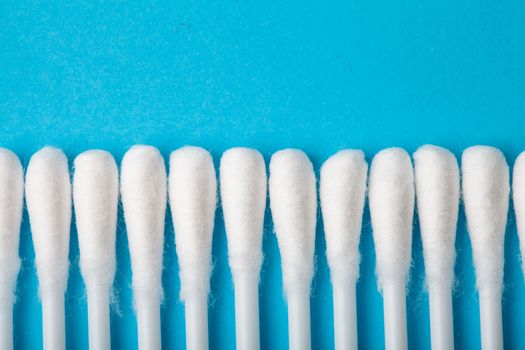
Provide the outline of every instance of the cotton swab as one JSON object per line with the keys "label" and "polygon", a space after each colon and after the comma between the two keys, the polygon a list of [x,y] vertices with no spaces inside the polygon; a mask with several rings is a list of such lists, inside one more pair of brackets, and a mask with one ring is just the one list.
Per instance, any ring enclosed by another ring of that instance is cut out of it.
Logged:
{"label": "cotton swab", "polygon": [[330,157],[321,167],[320,196],[327,247],[327,258],[330,269],[333,288],[335,346],[336,350],[351,349],[357,349],[358,344],[357,337],[356,295],[355,284],[359,274],[359,264],[360,260],[359,243],[366,188],[367,171],[368,167],[362,151],[352,150],[343,150]]}
{"label": "cotton swab", "polygon": [[513,170],[513,181],[512,185],[513,201],[516,219],[517,231],[520,242],[520,249],[522,257],[522,268],[525,274],[525,202],[525,152],[522,152],[518,157],[515,162]]}
{"label": "cotton swab", "polygon": [[133,147],[124,155],[121,166],[121,194],[128,237],[132,271],[132,281],[135,307],[137,315],[138,337],[139,349],[146,350],[161,349],[160,305],[163,293],[162,282],[164,231],[165,214],[167,201],[167,179],[164,159],[155,147],[140,145]]}
{"label": "cotton swab", "polygon": [[17,277],[20,267],[20,259],[18,254],[23,203],[23,172],[22,167],[18,158],[14,153],[4,148],[0,148],[0,349],[4,349],[8,350],[13,348],[13,308],[14,292]]}
{"label": "cotton swab", "polygon": [[228,243],[228,252],[235,290],[236,349],[241,350],[258,350],[260,346],[258,288],[260,270],[263,258],[262,249],[262,239],[267,183],[264,159],[258,151],[246,148],[234,148],[225,152],[221,158],[220,173],[220,180],[221,198]]}
{"label": "cotton swab", "polygon": [[455,242],[459,202],[459,168],[455,156],[447,150],[436,146],[426,145],[419,148],[414,154],[416,193],[417,204],[424,257],[427,287],[429,291],[431,338],[431,349],[436,350],[450,350],[454,348],[452,301],[451,291],[454,278]]}
{"label": "cotton swab", "polygon": [[380,152],[373,158],[369,178],[369,202],[376,255],[376,272],[379,288],[383,291],[384,305],[385,349],[407,349],[406,299],[405,291],[411,259],[412,226],[414,203],[414,189],[413,170],[410,158],[406,152],[399,148],[389,148]]}
{"label": "cotton swab", "polygon": [[111,346],[110,333],[109,299],[116,268],[115,253],[116,230],[118,197],[118,171],[114,159],[107,151],[93,150],[79,154],[74,161],[73,193],[74,205],[80,252],[80,266],[86,287],[88,300],[89,342],[90,349],[109,350]]}
{"label": "cotton swab", "polygon": [[482,349],[488,350],[503,348],[501,297],[503,278],[504,254],[504,237],[509,200],[509,169],[504,156],[500,151],[492,147],[484,146],[475,146],[464,150],[462,157],[462,190],[468,229],[472,245],[473,257],[476,273],[476,283],[479,293],[481,336]]}
{"label": "cotton swab", "polygon": [[211,269],[211,257],[212,237],[217,199],[217,181],[212,158],[206,150],[198,147],[184,147],[173,152],[170,157],[169,196],[175,234],[176,250],[180,269],[181,289],[181,299],[185,304],[186,332],[186,349],[193,350],[203,350],[208,348],[208,325],[207,302]]}
{"label": "cotton swab", "polygon": [[313,275],[313,263],[315,236],[317,202],[316,193],[316,181],[311,162],[301,150],[287,149],[275,153],[271,159],[269,185],[271,211],[281,256],[283,279],[283,285],[288,304],[288,315],[289,349],[294,350],[307,350],[311,349],[310,320],[310,287]]}
{"label": "cotton swab", "polygon": [[71,188],[67,157],[58,149],[50,147],[45,147],[31,157],[26,174],[26,202],[30,221],[35,253],[35,260],[39,283],[39,290],[42,302],[43,332],[43,347],[47,350],[56,350],[65,349],[65,328],[64,295],[67,284],[69,262],[68,259],[72,203],[71,202]]}

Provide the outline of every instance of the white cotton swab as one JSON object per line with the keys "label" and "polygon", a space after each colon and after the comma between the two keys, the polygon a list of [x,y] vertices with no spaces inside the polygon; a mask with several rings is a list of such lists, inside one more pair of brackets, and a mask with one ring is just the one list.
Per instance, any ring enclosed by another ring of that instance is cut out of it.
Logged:
{"label": "white cotton swab", "polygon": [[343,150],[330,157],[321,167],[320,195],[327,249],[327,258],[330,269],[333,288],[335,349],[340,350],[358,349],[357,330],[356,297],[355,284],[359,274],[359,265],[360,259],[359,244],[366,188],[367,171],[368,167],[362,151],[354,150]]}
{"label": "white cotton swab", "polygon": [[311,346],[310,311],[310,287],[313,275],[313,264],[315,237],[317,201],[316,194],[316,180],[312,165],[308,158],[301,150],[287,149],[275,153],[271,159],[269,185],[271,211],[281,256],[283,279],[283,285],[288,305],[288,318],[289,346],[290,350],[309,350]]}
{"label": "white cotton swab", "polygon": [[184,147],[173,152],[170,157],[169,196],[175,234],[176,250],[180,269],[181,289],[181,299],[185,305],[186,331],[186,349],[193,350],[201,350],[208,349],[208,325],[207,302],[210,281],[212,237],[217,199],[217,181],[212,158],[207,151],[199,147]]}
{"label": "white cotton swab", "polygon": [[221,199],[228,242],[228,252],[235,290],[236,349],[241,350],[258,350],[260,346],[258,286],[261,266],[263,258],[262,249],[262,238],[267,189],[266,171],[264,159],[258,151],[246,148],[234,148],[225,152],[221,158],[220,173],[220,179]]}
{"label": "white cotton swab", "polygon": [[426,281],[429,293],[431,337],[431,349],[436,350],[449,350],[454,349],[452,299],[451,291],[454,279],[455,241],[459,202],[459,170],[458,163],[454,155],[446,149],[436,146],[426,145],[419,148],[414,154],[416,193],[417,204],[425,265]]}
{"label": "white cotton swab", "polygon": [[111,346],[109,305],[110,295],[116,268],[115,249],[118,197],[118,171],[114,159],[107,151],[93,150],[79,154],[74,161],[73,194],[76,223],[78,234],[80,253],[80,268],[86,286],[88,301],[89,341],[89,349],[109,350]]}
{"label": "white cotton swab", "polygon": [[43,347],[47,350],[56,350],[65,349],[65,328],[64,295],[67,284],[69,263],[68,259],[72,205],[71,200],[71,185],[67,157],[58,149],[50,147],[45,147],[31,157],[26,174],[26,202],[30,221],[35,253],[35,260],[39,283],[39,290],[42,302],[43,314]]}
{"label": "white cotton swab", "polygon": [[468,229],[472,245],[473,257],[476,273],[476,283],[479,293],[481,336],[482,349],[486,350],[503,349],[503,340],[501,298],[503,278],[504,254],[504,236],[508,210],[510,186],[509,181],[509,169],[503,153],[495,148],[486,146],[475,146],[464,150],[462,157],[462,190]]}
{"label": "white cotton swab", "polygon": [[4,349],[8,350],[13,348],[13,308],[14,292],[17,277],[20,267],[19,249],[20,231],[23,203],[23,169],[17,156],[12,152],[4,148],[0,148],[0,349]]}
{"label": "white cotton swab", "polygon": [[376,255],[376,272],[379,288],[383,291],[384,305],[385,345],[386,350],[407,348],[406,297],[406,287],[411,259],[412,226],[414,203],[414,192],[413,169],[409,155],[403,150],[399,148],[389,148],[380,152],[373,158],[369,178],[369,202]]}
{"label": "white cotton swab", "polygon": [[163,295],[162,286],[163,253],[165,212],[167,203],[167,178],[164,160],[158,150],[150,146],[138,145],[133,147],[124,155],[121,166],[121,193],[129,245],[132,271],[132,282],[137,320],[139,349],[144,350],[161,349],[160,305]]}
{"label": "white cotton swab", "polygon": [[515,162],[513,170],[513,181],[512,185],[513,201],[517,227],[517,231],[520,243],[520,248],[522,259],[522,269],[525,275],[525,152],[522,152],[518,157]]}

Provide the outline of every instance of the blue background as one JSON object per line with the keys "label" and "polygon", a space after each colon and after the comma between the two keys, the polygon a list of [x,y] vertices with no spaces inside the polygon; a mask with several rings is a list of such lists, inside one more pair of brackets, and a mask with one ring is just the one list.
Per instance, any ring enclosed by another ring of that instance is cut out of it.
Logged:
{"label": "blue background", "polygon": [[[101,148],[111,151],[118,161],[133,143],[157,145],[165,157],[181,145],[194,144],[209,149],[217,163],[223,150],[233,146],[252,146],[262,151],[267,160],[274,151],[291,146],[306,150],[317,170],[325,159],[338,150],[346,147],[363,149],[369,160],[379,149],[398,145],[412,152],[422,143],[435,143],[449,148],[459,156],[464,147],[476,144],[490,144],[502,148],[511,164],[525,145],[525,2],[520,0],[414,1],[340,1],[223,1],[153,1],[148,4],[102,1],[3,1],[0,5],[0,145],[15,150],[26,166],[31,154],[46,144],[62,147],[71,159],[86,149]],[[262,349],[287,349],[287,315],[282,293],[279,251],[268,213],[264,233],[265,261],[260,285]],[[209,318],[211,349],[234,349],[233,293],[221,213],[218,209],[213,244],[214,267]],[[461,210],[457,238],[457,287],[454,293],[455,340],[457,349],[479,349],[479,320],[470,245]],[[21,350],[41,347],[41,314],[33,261],[34,253],[27,216],[24,212],[20,252],[23,262],[19,279],[15,312],[15,345]],[[382,300],[374,279],[374,255],[369,213],[365,210],[361,247],[363,258],[357,292],[360,348],[381,349],[383,345]],[[506,349],[517,349],[525,347],[525,288],[521,270],[515,222],[510,212],[506,238],[505,290],[503,304]],[[118,247],[118,269],[115,282],[116,300],[111,317],[113,348],[132,349],[136,348],[136,326],[131,304],[129,255],[123,217],[119,214]],[[316,242],[316,271],[311,300],[313,348],[330,349],[333,345],[332,303],[322,224],[319,220]],[[183,348],[185,342],[183,308],[178,298],[179,284],[171,218],[167,215],[164,281],[166,299],[162,308],[163,345],[166,349]],[[414,227],[413,262],[407,305],[410,349],[429,349],[429,327],[420,238],[416,220]],[[86,299],[78,267],[78,240],[72,225],[70,279],[66,297],[67,341],[69,349],[87,349]]]}

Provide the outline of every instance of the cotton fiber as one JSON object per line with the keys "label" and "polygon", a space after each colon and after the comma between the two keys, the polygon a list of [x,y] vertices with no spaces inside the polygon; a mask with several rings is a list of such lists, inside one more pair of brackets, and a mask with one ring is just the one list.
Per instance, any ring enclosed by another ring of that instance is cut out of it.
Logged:
{"label": "cotton fiber", "polygon": [[425,264],[426,281],[428,285],[435,284],[451,288],[454,277],[455,241],[459,202],[459,170],[458,163],[454,155],[446,149],[430,145],[426,145],[419,148],[414,154],[416,193],[418,212]]}
{"label": "cotton fiber", "polygon": [[476,270],[476,282],[480,293],[484,288],[500,290],[503,280],[504,248],[504,236],[507,217],[510,187],[509,182],[509,169],[504,156],[499,150],[488,146],[475,146],[464,150],[462,158],[462,186],[464,203],[468,229],[472,245],[474,263]]}
{"label": "cotton fiber", "polygon": [[366,183],[368,166],[366,162],[362,151],[354,150],[343,150],[330,157],[323,165],[321,169],[320,196],[326,240],[328,263],[330,267],[332,283],[336,285],[347,284],[353,285],[359,276],[359,264],[360,260],[359,245],[366,187]]}
{"label": "cotton fiber", "polygon": [[381,151],[374,157],[371,166],[369,178],[369,203],[376,254],[376,273],[380,290],[387,283],[402,281],[404,284],[407,280],[411,259],[412,231],[412,226],[414,203],[414,181],[412,164],[409,155],[403,150],[399,148],[390,148]]}
{"label": "cotton fiber", "polygon": [[4,349],[8,350],[13,348],[13,309],[14,291],[20,266],[19,250],[20,230],[22,215],[24,185],[23,184],[23,172],[22,167],[18,158],[14,153],[4,148],[0,148],[0,349]]}
{"label": "cotton fiber", "polygon": [[170,157],[169,191],[170,203],[175,234],[176,250],[180,268],[181,288],[181,299],[185,301],[188,297],[207,295],[209,291],[209,282],[211,270],[211,258],[212,236],[214,225],[214,219],[217,201],[217,181],[212,158],[207,151],[199,147],[188,146],[174,151]]}
{"label": "cotton fiber", "polygon": [[525,272],[525,265],[523,262],[525,254],[525,152],[522,152],[515,161],[513,172],[513,183],[512,187],[514,208],[515,212],[518,235],[519,236],[522,259],[522,267]]}
{"label": "cotton fiber", "polygon": [[321,173],[320,195],[327,249],[327,256],[330,269],[333,289],[334,341],[336,350],[349,350],[358,348],[355,283],[359,275],[359,265],[360,259],[359,244],[366,187],[367,171],[368,167],[362,151],[354,150],[343,150],[330,157],[322,166]]}
{"label": "cotton fiber", "polygon": [[35,253],[35,260],[39,282],[40,294],[59,292],[63,294],[66,288],[69,263],[68,259],[70,235],[71,213],[72,209],[70,177],[67,158],[58,148],[45,147],[32,156],[27,169],[26,178],[26,202],[30,221]]}
{"label": "cotton fiber", "polygon": [[13,301],[13,292],[20,267],[19,249],[20,229],[22,216],[24,184],[22,167],[18,158],[14,153],[4,148],[0,148],[0,301],[1,305],[11,305]]}
{"label": "cotton fiber", "polygon": [[80,154],[74,161],[73,195],[74,199],[74,205],[80,252],[80,267],[87,288],[93,285],[103,285],[109,290],[113,282],[115,271],[115,248],[117,213],[118,197],[118,171],[114,159],[107,151],[93,150]]}
{"label": "cotton fiber", "polygon": [[267,185],[264,159],[258,151],[246,148],[234,148],[225,152],[221,158],[220,175],[221,200],[228,243],[228,252],[230,265],[234,279],[238,273],[246,272],[259,274],[263,258],[262,247],[262,237]]}
{"label": "cotton fiber", "polygon": [[317,202],[316,193],[316,180],[312,165],[308,158],[301,150],[287,149],[275,153],[271,158],[269,186],[270,196],[270,205],[276,234],[281,255],[284,288],[287,294],[293,293],[297,289],[301,290],[305,288],[309,289],[313,274],[313,263],[315,236]]}
{"label": "cotton fiber", "polygon": [[131,259],[133,290],[135,299],[142,298],[153,298],[160,299],[162,295],[162,287],[161,283],[163,263],[164,224],[167,199],[167,178],[164,160],[158,150],[152,146],[138,145],[133,147],[124,155],[121,166],[121,194]]}

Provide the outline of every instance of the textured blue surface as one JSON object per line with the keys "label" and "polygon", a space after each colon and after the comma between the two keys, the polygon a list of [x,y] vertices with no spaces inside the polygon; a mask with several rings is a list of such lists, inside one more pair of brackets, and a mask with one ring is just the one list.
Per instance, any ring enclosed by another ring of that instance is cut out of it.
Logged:
{"label": "textured blue surface", "polygon": [[[300,147],[308,153],[317,169],[327,157],[343,147],[362,148],[369,159],[381,148],[397,145],[413,152],[421,143],[436,143],[451,149],[459,156],[464,147],[480,143],[501,147],[510,163],[525,146],[525,3],[521,1],[341,1],[221,1],[155,1],[148,5],[103,1],[65,2],[49,1],[1,1],[0,10],[0,145],[16,151],[26,165],[31,154],[46,144],[62,147],[71,159],[84,150],[101,147],[112,152],[119,161],[128,147],[138,142],[157,145],[164,155],[183,145],[194,144],[209,148],[217,162],[224,149],[239,145],[259,148],[268,160],[272,152],[285,147]],[[280,258],[268,214],[264,238],[265,259],[261,288],[262,345],[264,349],[287,349],[287,317],[281,289]],[[212,349],[234,349],[233,297],[222,217],[218,210],[212,251],[215,259],[209,320]],[[479,321],[469,241],[462,212],[458,224],[457,288],[454,296],[455,338],[457,349],[479,349]],[[33,261],[34,254],[27,217],[24,213],[20,251],[23,261],[15,313],[15,342],[18,349],[38,349],[41,345],[41,314]],[[374,255],[369,215],[366,211],[361,246],[363,258],[357,296],[360,346],[367,349],[383,348],[382,302],[374,280]],[[514,218],[510,214],[506,240],[505,291],[503,305],[506,349],[524,349],[525,295]],[[120,214],[118,237],[118,268],[115,285],[116,301],[111,317],[113,348],[133,350],[136,346],[135,321],[131,305],[129,257],[124,223]],[[179,285],[171,218],[167,215],[164,283],[166,298],[162,311],[163,346],[167,349],[184,347],[183,305],[178,301]],[[317,267],[312,294],[312,340],[315,349],[330,349],[333,345],[331,290],[326,262],[322,222],[318,225],[316,244]],[[410,349],[429,349],[428,300],[423,287],[423,267],[419,230],[414,230],[412,277],[408,297],[408,324]],[[77,235],[72,226],[70,279],[67,294],[67,344],[70,349],[87,349],[86,300],[79,271]]]}

